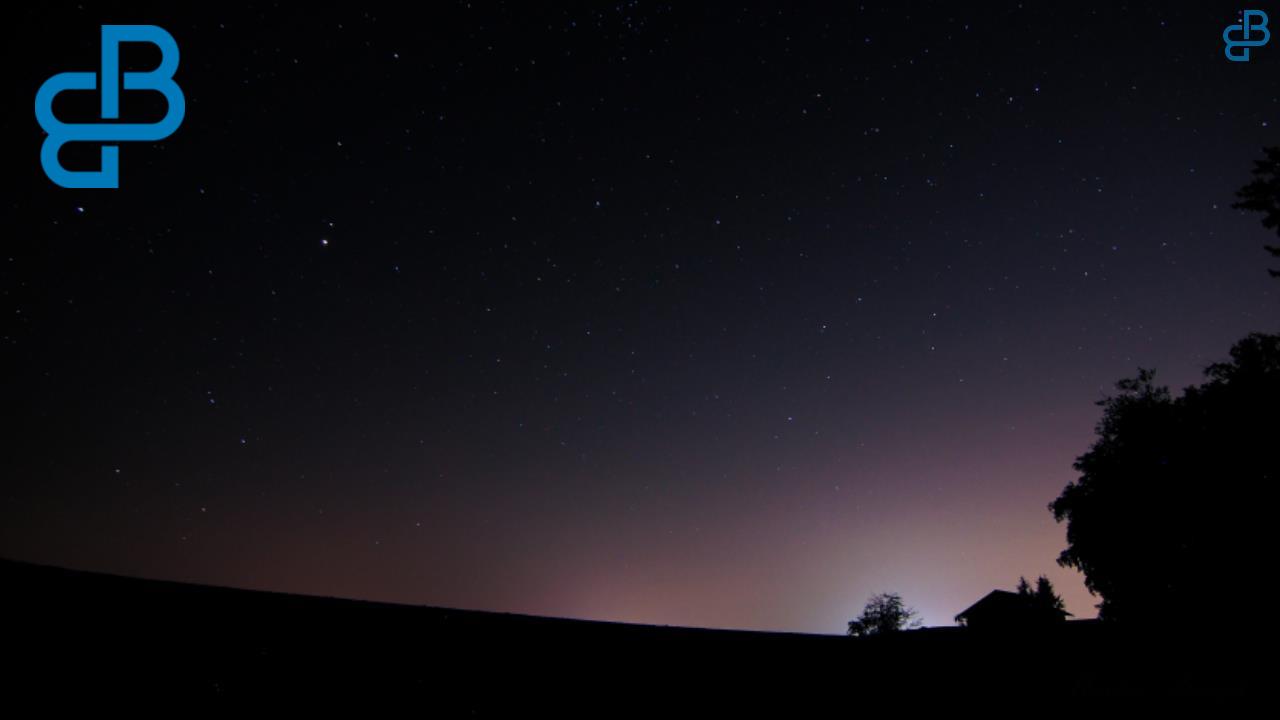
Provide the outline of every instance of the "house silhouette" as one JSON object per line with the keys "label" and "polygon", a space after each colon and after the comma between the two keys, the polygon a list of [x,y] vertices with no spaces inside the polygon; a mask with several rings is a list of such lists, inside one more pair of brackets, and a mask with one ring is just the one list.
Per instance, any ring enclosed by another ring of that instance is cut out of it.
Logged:
{"label": "house silhouette", "polygon": [[1062,622],[1071,614],[1063,610],[1046,605],[1033,595],[1024,594],[1002,590],[994,590],[954,617],[958,625],[974,629],[1019,629],[1049,625]]}

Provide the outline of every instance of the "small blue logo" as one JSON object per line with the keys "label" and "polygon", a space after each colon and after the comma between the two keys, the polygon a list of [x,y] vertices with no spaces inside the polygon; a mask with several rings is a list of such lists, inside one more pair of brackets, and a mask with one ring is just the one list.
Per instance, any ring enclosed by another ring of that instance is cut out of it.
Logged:
{"label": "small blue logo", "polygon": [[[1268,26],[1269,19],[1267,14],[1260,10],[1243,10],[1241,23],[1227,26],[1224,30],[1222,36],[1225,43],[1224,51],[1228,60],[1236,62],[1248,62],[1251,58],[1251,48],[1264,46],[1270,41],[1270,32]],[[1233,39],[1233,33],[1239,33],[1239,39]]]}
{"label": "small blue logo", "polygon": [[[35,102],[36,120],[48,136],[42,145],[41,162],[44,171],[52,182],[65,188],[119,188],[119,147],[113,143],[101,146],[101,169],[97,171],[71,171],[64,168],[58,158],[59,149],[68,142],[108,143],[162,140],[172,134],[180,125],[185,115],[185,97],[172,78],[179,64],[179,52],[174,38],[160,27],[149,25],[102,25],[100,88],[97,74],[90,72],[62,72],[46,80],[38,90]],[[119,64],[119,44],[128,42],[149,43],[160,49],[161,60],[157,68],[149,72],[123,72],[123,90],[151,90],[161,93],[169,104],[166,116],[156,123],[63,123],[54,116],[52,106],[55,97],[65,90],[100,90],[102,120],[118,120],[121,83]]]}

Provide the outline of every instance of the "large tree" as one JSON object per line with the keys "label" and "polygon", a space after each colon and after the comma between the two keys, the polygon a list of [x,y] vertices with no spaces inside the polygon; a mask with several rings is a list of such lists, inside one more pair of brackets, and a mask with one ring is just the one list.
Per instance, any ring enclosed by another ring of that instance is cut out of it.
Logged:
{"label": "large tree", "polygon": [[1234,622],[1238,618],[1226,616],[1223,596],[1245,587],[1242,581],[1265,567],[1274,545],[1270,507],[1280,475],[1280,335],[1251,334],[1232,348],[1230,361],[1209,366],[1204,384],[1187,388],[1179,398],[1154,382],[1154,372],[1146,370],[1118,384],[1119,393],[1098,402],[1104,410],[1093,445],[1073,466],[1080,474],[1049,507],[1058,521],[1066,521],[1068,546],[1060,555],[1059,564],[1083,571],[1087,588],[1103,598],[1099,607],[1104,618],[1143,620],[1199,617],[1202,622]]}
{"label": "large tree", "polygon": [[[1264,157],[1256,161],[1253,173],[1253,180],[1237,192],[1238,201],[1233,204],[1233,208],[1259,212],[1263,215],[1262,224],[1267,228],[1275,231],[1280,235],[1280,147],[1264,148]],[[1280,258],[1280,246],[1265,245],[1264,247],[1271,255]],[[1268,270],[1272,277],[1280,277],[1280,271]]]}

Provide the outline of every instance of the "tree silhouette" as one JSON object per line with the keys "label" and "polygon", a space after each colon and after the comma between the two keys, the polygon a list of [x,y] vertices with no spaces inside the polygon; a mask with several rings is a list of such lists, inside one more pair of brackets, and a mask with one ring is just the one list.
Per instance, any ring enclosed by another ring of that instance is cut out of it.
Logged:
{"label": "tree silhouette", "polygon": [[[1104,619],[1161,621],[1177,616],[1205,618],[1205,610],[1265,565],[1273,541],[1264,536],[1271,520],[1267,515],[1280,471],[1280,336],[1254,333],[1235,344],[1230,361],[1209,366],[1204,384],[1187,388],[1179,398],[1155,383],[1152,370],[1139,370],[1138,376],[1118,382],[1119,393],[1099,401],[1104,410],[1092,448],[1073,465],[1080,474],[1049,506],[1057,521],[1066,521],[1068,546],[1059,556],[1058,564],[1082,570],[1087,588],[1103,598],[1099,608]],[[1228,622],[1228,615],[1219,605],[1207,621]]]}
{"label": "tree silhouette", "polygon": [[1025,577],[1020,577],[1016,590],[1017,594],[1024,597],[1028,597],[1033,595],[1032,587]]}
{"label": "tree silhouette", "polygon": [[917,612],[912,608],[907,607],[897,593],[883,593],[874,596],[867,602],[859,618],[850,621],[848,625],[848,635],[858,637],[878,635],[919,627],[921,623],[917,618]]}
{"label": "tree silhouette", "polygon": [[1058,611],[1065,611],[1065,604],[1061,597],[1057,594],[1048,578],[1044,576],[1040,576],[1037,581],[1035,596],[1040,604],[1047,609]]}
{"label": "tree silhouette", "polygon": [[[1280,233],[1280,147],[1264,147],[1264,158],[1255,162],[1255,167],[1252,173],[1255,178],[1236,193],[1239,201],[1233,204],[1233,208],[1263,213],[1262,226]],[[1265,245],[1264,247],[1271,255],[1280,258],[1280,246]],[[1280,271],[1272,270],[1268,271],[1272,277],[1280,277]]]}
{"label": "tree silhouette", "polygon": [[1055,617],[1061,618],[1061,614],[1056,611],[1065,611],[1065,605],[1062,599],[1055,591],[1050,580],[1042,574],[1037,580],[1034,590],[1025,577],[1020,577],[1019,583],[1016,590],[1019,595],[1031,599],[1038,610],[1043,610]]}

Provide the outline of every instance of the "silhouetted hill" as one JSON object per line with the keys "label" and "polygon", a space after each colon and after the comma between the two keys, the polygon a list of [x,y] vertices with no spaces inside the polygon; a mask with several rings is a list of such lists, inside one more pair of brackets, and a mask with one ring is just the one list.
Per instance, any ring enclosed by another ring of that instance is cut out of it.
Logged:
{"label": "silhouetted hill", "polygon": [[419,708],[451,714],[510,713],[535,708],[584,712],[758,709],[792,710],[858,704],[860,695],[884,699],[900,693],[917,701],[1005,701],[1010,697],[1043,696],[1236,694],[1258,687],[1242,656],[1217,638],[1171,640],[1130,637],[1098,622],[1068,622],[1039,634],[991,635],[955,628],[935,628],[861,640],[838,636],[710,630],[557,619],[280,594],[126,578],[0,560],[5,653],[18,669],[5,672],[5,697],[85,697],[133,702],[175,699],[202,703],[291,702],[409,701]]}

